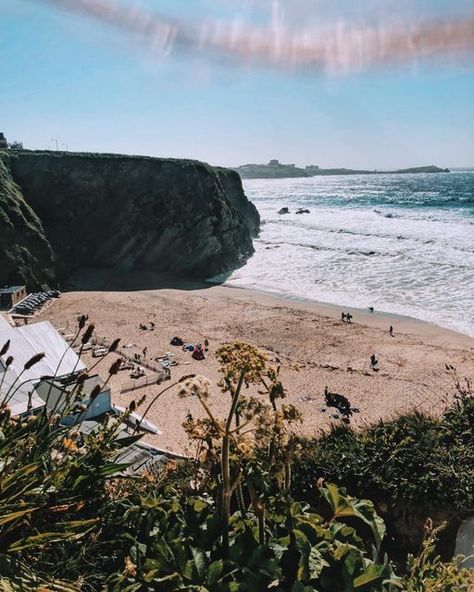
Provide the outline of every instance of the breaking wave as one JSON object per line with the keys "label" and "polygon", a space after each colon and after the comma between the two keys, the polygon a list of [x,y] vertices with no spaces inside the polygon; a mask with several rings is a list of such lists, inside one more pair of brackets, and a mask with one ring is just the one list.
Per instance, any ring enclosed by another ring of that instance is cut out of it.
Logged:
{"label": "breaking wave", "polygon": [[[309,179],[251,180],[243,182],[247,195],[257,206],[264,222],[260,237],[255,241],[256,253],[247,265],[233,274],[228,283],[343,305],[361,307],[374,306],[379,310],[421,318],[474,336],[474,289],[474,172],[453,172],[448,174],[437,174],[317,177]],[[310,208],[310,215],[278,215],[278,210],[285,205],[294,213],[298,207]]]}

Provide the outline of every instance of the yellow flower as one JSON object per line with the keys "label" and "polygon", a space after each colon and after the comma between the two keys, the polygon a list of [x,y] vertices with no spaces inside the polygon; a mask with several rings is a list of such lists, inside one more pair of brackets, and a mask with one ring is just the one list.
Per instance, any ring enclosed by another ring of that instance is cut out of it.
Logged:
{"label": "yellow flower", "polygon": [[243,457],[243,458],[247,459],[251,458],[251,457],[253,453],[253,448],[251,444],[246,440],[242,440],[242,441],[238,443],[237,448]]}
{"label": "yellow flower", "polygon": [[258,383],[265,371],[267,356],[255,347],[245,343],[239,342],[233,342],[235,343],[222,346],[216,352],[216,356],[221,365],[221,370],[227,379],[235,383],[239,380],[243,372],[246,384]]}
{"label": "yellow flower", "polygon": [[72,439],[68,438],[64,438],[63,443],[62,443],[64,448],[67,450],[74,452],[76,452],[78,449],[77,445],[75,443]]}

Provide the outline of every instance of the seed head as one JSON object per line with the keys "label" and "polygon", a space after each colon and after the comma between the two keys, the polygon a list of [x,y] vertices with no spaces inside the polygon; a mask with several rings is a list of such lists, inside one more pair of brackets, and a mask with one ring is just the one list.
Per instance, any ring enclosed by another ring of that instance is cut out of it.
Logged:
{"label": "seed head", "polygon": [[13,356],[9,356],[6,360],[5,365],[7,368],[12,364],[14,359]]}
{"label": "seed head", "polygon": [[0,351],[0,357],[6,354],[7,353],[10,346],[10,340],[7,340]]}
{"label": "seed head", "polygon": [[93,400],[100,394],[102,388],[99,383],[93,389],[91,392],[90,399]]}
{"label": "seed head", "polygon": [[81,375],[80,373],[76,379],[76,384],[78,385],[82,385],[89,377],[89,376],[86,372],[82,372]]}
{"label": "seed head", "polygon": [[33,366],[38,363],[45,357],[45,353],[42,352],[35,355],[26,362],[24,366],[24,370],[28,370]]}

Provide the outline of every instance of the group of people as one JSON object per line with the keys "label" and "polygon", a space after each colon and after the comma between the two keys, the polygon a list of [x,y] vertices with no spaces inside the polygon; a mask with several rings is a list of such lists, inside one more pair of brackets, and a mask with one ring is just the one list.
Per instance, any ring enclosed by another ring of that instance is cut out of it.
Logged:
{"label": "group of people", "polygon": [[174,336],[170,342],[170,345],[182,347],[183,351],[187,352],[191,352],[193,359],[198,360],[204,360],[206,356],[205,355],[209,350],[209,342],[207,338],[204,340],[204,344],[200,343],[196,345],[189,343],[185,343],[180,337]]}
{"label": "group of people", "polygon": [[344,322],[351,323],[352,321],[353,316],[352,314],[348,312],[346,313],[342,312],[341,314],[341,318],[342,322]]}

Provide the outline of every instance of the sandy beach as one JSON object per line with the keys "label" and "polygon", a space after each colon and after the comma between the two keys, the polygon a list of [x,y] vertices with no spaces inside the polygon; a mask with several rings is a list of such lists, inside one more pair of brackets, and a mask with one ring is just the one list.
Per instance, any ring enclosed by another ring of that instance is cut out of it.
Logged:
{"label": "sandy beach", "polygon": [[[452,364],[460,377],[474,378],[474,339],[464,335],[413,319],[355,309],[349,310],[353,316],[351,324],[341,322],[341,307],[287,299],[269,294],[223,286],[200,287],[186,286],[186,289],[120,290],[111,291],[97,290],[67,292],[39,316],[37,320],[48,320],[68,334],[73,331],[78,314],[87,314],[96,327],[97,336],[111,341],[120,337],[122,350],[132,355],[146,351],[146,359],[151,361],[167,352],[175,354],[177,365],[172,367],[172,382],[190,373],[204,374],[215,384],[219,381],[219,368],[213,353],[220,344],[237,340],[253,344],[267,352],[270,359],[280,359],[282,366],[282,379],[287,391],[287,401],[298,406],[305,420],[299,429],[304,434],[315,434],[340,419],[324,405],[324,387],[345,395],[360,412],[353,415],[351,424],[358,426],[414,408],[436,413],[441,412],[454,395],[454,380],[445,365]],[[182,425],[187,413],[199,416],[201,412],[198,400],[178,398],[176,388],[159,397],[148,416],[162,431],[162,435],[146,437],[149,442],[161,448],[183,453],[189,447]],[[148,402],[169,383],[150,385],[122,394],[119,390],[132,383],[127,372],[120,372],[112,381],[114,403],[125,406],[145,394]],[[209,340],[210,350],[205,361],[192,360],[191,354],[169,344],[174,335],[194,344]],[[211,399],[212,408],[220,415],[227,407],[227,399],[216,386]],[[379,361],[379,372],[371,371],[370,356],[374,353]],[[111,359],[99,366],[101,376],[106,376]],[[394,336],[389,335],[390,324],[394,329]],[[140,324],[147,326],[147,330],[140,329]]]}

